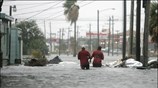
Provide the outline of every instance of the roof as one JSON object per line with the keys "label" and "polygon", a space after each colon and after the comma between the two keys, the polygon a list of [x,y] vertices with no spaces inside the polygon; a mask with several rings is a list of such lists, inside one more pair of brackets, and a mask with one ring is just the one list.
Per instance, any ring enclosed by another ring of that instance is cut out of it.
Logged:
{"label": "roof", "polygon": [[0,19],[5,20],[12,21],[14,18],[10,16],[5,14],[6,13],[0,13]]}

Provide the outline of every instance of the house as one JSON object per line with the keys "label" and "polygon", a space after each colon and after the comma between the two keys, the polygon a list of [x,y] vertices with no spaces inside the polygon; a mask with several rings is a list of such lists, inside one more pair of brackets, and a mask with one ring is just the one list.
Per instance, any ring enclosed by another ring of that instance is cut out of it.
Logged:
{"label": "house", "polygon": [[[4,13],[0,13],[0,67],[2,67],[4,65],[16,64],[16,62],[20,62],[21,60],[21,46],[20,34],[17,29],[18,28],[10,28],[9,24],[13,19],[12,17],[7,15]],[[18,60],[16,59],[20,59],[20,60]]]}

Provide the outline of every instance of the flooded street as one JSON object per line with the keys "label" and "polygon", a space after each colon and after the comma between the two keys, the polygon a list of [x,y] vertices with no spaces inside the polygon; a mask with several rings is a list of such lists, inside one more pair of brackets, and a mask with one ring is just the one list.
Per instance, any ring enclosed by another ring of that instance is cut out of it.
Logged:
{"label": "flooded street", "polygon": [[[38,0],[0,0],[0,88],[158,88],[158,47],[158,16],[158,0],[120,0],[116,1],[110,0]],[[89,64],[91,58],[95,59]],[[83,70],[85,68],[88,70]]]}
{"label": "flooded street", "polygon": [[[81,70],[80,67],[79,62],[75,57],[63,55],[59,57],[64,61],[59,64],[52,64],[42,67],[32,67],[20,65],[21,66],[6,66],[1,69],[1,76],[2,74],[1,83],[1,88],[157,88],[157,69],[144,70],[140,70],[133,68],[111,68],[104,66],[100,68],[95,68],[91,66],[89,70]],[[110,61],[110,55],[108,58],[108,55],[103,63]],[[55,56],[50,56],[49,59],[50,59]],[[112,58],[117,58],[117,55]]]}

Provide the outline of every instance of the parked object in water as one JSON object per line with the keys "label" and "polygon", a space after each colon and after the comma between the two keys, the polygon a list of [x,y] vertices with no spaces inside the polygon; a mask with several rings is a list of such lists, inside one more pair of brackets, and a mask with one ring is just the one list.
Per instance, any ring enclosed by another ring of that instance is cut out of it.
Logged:
{"label": "parked object in water", "polygon": [[55,57],[48,62],[48,64],[59,64],[60,62],[64,62],[58,57],[60,56],[57,56]]}
{"label": "parked object in water", "polygon": [[134,59],[130,57],[126,57],[125,59],[119,59],[116,61],[110,63],[105,66],[112,67],[125,67],[134,68],[143,66],[143,64],[141,62],[137,61]]}
{"label": "parked object in water", "polygon": [[135,60],[136,59],[131,58],[129,60],[128,58],[125,62],[125,66],[131,68],[142,67],[144,65],[140,62]]}
{"label": "parked object in water", "polygon": [[148,61],[148,67],[151,68],[158,68],[158,59],[156,59]]}
{"label": "parked object in water", "polygon": [[35,58],[33,58],[24,63],[25,66],[45,66],[47,63],[47,59],[42,59],[44,58],[39,59]]}

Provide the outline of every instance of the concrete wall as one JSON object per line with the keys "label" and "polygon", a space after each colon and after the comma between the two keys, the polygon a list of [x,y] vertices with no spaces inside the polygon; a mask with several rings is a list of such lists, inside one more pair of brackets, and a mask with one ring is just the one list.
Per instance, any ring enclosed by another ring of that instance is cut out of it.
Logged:
{"label": "concrete wall", "polygon": [[19,40],[20,35],[19,35],[18,31],[20,31],[16,28],[12,28],[11,31],[11,53],[10,64],[17,64],[15,60],[17,59],[21,60],[21,40]]}

